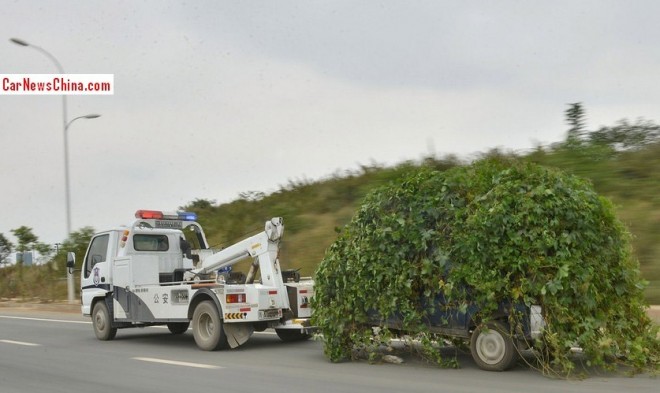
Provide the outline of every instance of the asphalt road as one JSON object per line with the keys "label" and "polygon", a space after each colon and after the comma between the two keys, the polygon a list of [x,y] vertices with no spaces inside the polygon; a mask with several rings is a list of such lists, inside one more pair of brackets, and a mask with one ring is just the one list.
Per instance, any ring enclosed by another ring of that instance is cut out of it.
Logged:
{"label": "asphalt road", "polygon": [[321,342],[284,343],[272,332],[255,333],[248,343],[236,350],[205,352],[197,349],[191,331],[179,336],[172,335],[164,328],[125,329],[119,331],[115,340],[103,343],[95,338],[88,318],[72,314],[0,309],[0,393],[49,392],[175,392],[214,391],[237,392],[361,392],[486,392],[490,393],[505,392],[658,392],[657,380],[647,376],[626,377],[622,375],[594,375],[583,381],[569,381],[547,378],[521,364],[511,371],[499,373],[478,370],[468,355],[459,354],[462,369],[439,369],[411,358],[402,364],[383,364],[371,365],[365,362],[331,363],[324,357]]}

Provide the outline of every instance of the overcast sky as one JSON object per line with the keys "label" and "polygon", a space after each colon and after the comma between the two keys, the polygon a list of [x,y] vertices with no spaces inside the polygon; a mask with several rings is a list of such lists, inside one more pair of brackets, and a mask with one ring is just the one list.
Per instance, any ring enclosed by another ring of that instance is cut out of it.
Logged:
{"label": "overcast sky", "polygon": [[[497,147],[519,151],[565,138],[564,111],[571,102],[584,102],[590,130],[623,118],[660,120],[660,1],[307,1],[14,1],[0,0],[0,74],[57,73],[52,61],[34,49],[13,44],[8,38],[16,37],[46,49],[58,59],[67,73],[114,74],[115,92],[112,96],[68,96],[68,118],[99,112],[99,119],[76,121],[69,130],[73,230],[89,225],[100,230],[130,222],[137,208],[173,210],[198,198],[229,202],[246,190],[272,192],[290,179],[316,179],[374,161],[388,165],[433,154],[455,153],[465,156]],[[54,243],[66,238],[62,112],[62,100],[59,96],[0,95],[0,231],[14,241],[10,230],[26,224],[43,242]]]}

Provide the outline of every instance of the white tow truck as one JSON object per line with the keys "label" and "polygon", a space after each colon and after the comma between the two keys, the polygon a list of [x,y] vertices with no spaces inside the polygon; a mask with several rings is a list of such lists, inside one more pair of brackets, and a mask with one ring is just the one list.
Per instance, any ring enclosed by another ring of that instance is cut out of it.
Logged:
{"label": "white tow truck", "polygon": [[[81,279],[81,314],[91,317],[96,337],[101,340],[112,340],[120,328],[166,325],[173,334],[181,334],[187,331],[191,322],[194,339],[199,348],[206,350],[238,347],[247,341],[253,332],[273,328],[283,341],[292,341],[310,338],[313,328],[310,324],[311,310],[310,301],[314,292],[312,278],[301,278],[296,270],[282,271],[278,257],[280,240],[284,229],[281,217],[266,221],[264,231],[217,252],[210,248],[194,213],[184,212],[167,213],[151,210],[138,210],[132,225],[98,233],[92,237],[82,264]],[[231,266],[245,259],[252,259],[247,274],[231,271]],[[67,264],[70,270],[75,266],[75,254],[69,252]]]}

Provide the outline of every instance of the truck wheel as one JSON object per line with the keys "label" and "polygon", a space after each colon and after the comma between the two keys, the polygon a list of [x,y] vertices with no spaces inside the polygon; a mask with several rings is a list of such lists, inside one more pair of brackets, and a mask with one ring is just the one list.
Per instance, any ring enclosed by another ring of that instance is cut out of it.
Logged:
{"label": "truck wheel", "polygon": [[312,335],[308,333],[305,333],[298,329],[276,329],[276,333],[281,340],[285,342],[301,341],[309,339]]}
{"label": "truck wheel", "polygon": [[223,321],[214,302],[206,300],[198,304],[195,309],[193,314],[192,325],[194,338],[197,345],[200,349],[211,351],[227,347],[227,338],[223,329]]}
{"label": "truck wheel", "polygon": [[477,327],[472,334],[471,339],[471,355],[479,367],[484,370],[491,371],[503,371],[512,367],[518,359],[518,353],[516,349],[511,335],[502,322],[494,321]]}
{"label": "truck wheel", "polygon": [[108,311],[105,301],[102,300],[97,302],[94,306],[92,313],[92,322],[94,330],[96,337],[100,340],[106,341],[111,340],[115,337],[117,332],[117,328],[112,328],[112,320]]}
{"label": "truck wheel", "polygon": [[185,333],[188,329],[190,324],[190,322],[180,322],[176,323],[168,323],[167,326],[169,330],[171,333],[176,335]]}

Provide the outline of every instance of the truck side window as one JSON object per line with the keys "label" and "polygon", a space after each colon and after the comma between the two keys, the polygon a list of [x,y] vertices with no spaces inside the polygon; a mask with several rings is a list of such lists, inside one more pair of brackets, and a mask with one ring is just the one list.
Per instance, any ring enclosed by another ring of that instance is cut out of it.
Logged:
{"label": "truck side window", "polygon": [[101,235],[93,239],[89,249],[85,263],[85,268],[84,275],[86,278],[90,275],[95,264],[106,261],[107,253],[108,250],[109,234],[104,234],[106,235]]}
{"label": "truck side window", "polygon": [[155,235],[135,234],[133,238],[134,251],[169,251],[169,241],[167,235]]}

